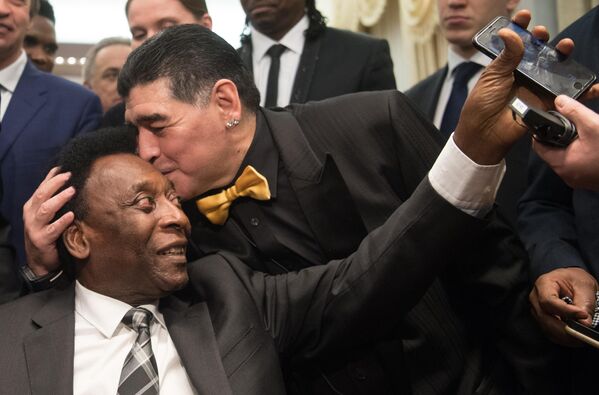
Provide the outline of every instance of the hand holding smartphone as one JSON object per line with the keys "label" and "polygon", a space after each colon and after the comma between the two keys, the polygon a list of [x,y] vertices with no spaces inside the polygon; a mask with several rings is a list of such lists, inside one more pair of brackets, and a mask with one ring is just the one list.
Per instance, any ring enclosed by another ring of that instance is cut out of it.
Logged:
{"label": "hand holding smartphone", "polygon": [[514,23],[502,16],[495,19],[473,37],[473,45],[488,56],[495,59],[504,48],[504,43],[498,35],[498,31],[503,28],[511,29],[520,36],[524,44],[525,50],[523,58],[515,72],[530,86],[538,88],[553,96],[564,94],[573,98],[577,98],[589,88],[596,79],[596,75],[584,66],[567,57],[552,47],[534,37],[530,32]]}
{"label": "hand holding smartphone", "polygon": [[565,329],[567,333],[576,338],[596,348],[599,348],[599,332],[596,330],[589,327],[583,325],[578,322],[573,320],[566,321]]}

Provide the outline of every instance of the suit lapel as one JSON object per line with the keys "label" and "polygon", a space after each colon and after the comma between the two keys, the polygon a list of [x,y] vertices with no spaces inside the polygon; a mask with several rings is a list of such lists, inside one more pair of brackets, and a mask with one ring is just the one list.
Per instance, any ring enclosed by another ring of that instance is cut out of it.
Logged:
{"label": "suit lapel", "polygon": [[38,330],[27,336],[24,340],[25,357],[29,374],[31,390],[32,395],[57,394],[68,394],[73,392],[74,330],[74,287],[71,285],[63,290],[54,290],[54,295],[49,299],[48,303],[33,316],[32,321],[39,326]]}
{"label": "suit lapel", "polygon": [[250,38],[238,49],[238,50],[238,52],[241,58],[243,63],[248,70],[252,73],[253,73],[252,47]]}
{"label": "suit lapel", "polygon": [[35,116],[38,111],[44,106],[47,100],[45,96],[47,90],[46,86],[42,84],[40,78],[41,72],[34,69],[34,66],[28,61],[21,77],[16,87],[9,104],[2,122],[2,129],[0,135],[0,160],[2,160],[17,138],[20,136],[27,125]]}
{"label": "suit lapel", "polygon": [[317,240],[328,259],[338,258],[351,253],[367,233],[366,229],[347,187],[332,157],[327,154],[323,164],[311,148],[296,120],[291,113],[284,111],[271,111],[265,110],[264,115],[280,154],[291,185],[297,196],[298,201]]}
{"label": "suit lapel", "polygon": [[178,353],[192,382],[195,389],[201,394],[228,394],[232,393],[221,359],[207,306],[205,303],[197,303],[192,306],[188,303],[174,297],[167,297],[161,301],[161,311],[163,312],[169,333],[176,347]]}
{"label": "suit lapel", "polygon": [[436,78],[432,82],[431,91],[426,92],[424,107],[426,114],[431,121],[434,119],[437,106],[443,83],[445,79],[448,72],[448,66],[446,66],[438,72]]}
{"label": "suit lapel", "polygon": [[301,56],[292,90],[291,101],[293,103],[302,103],[307,102],[309,90],[316,68],[319,58],[319,52],[322,41],[322,35],[321,35],[311,40],[306,39]]}

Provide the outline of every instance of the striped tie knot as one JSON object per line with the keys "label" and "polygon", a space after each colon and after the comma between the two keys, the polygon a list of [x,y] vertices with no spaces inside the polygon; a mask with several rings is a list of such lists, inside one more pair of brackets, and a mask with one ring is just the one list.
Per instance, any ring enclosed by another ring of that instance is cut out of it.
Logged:
{"label": "striped tie knot", "polygon": [[138,333],[142,330],[149,330],[149,325],[154,315],[148,310],[144,308],[137,307],[129,310],[125,315],[122,320],[123,324],[131,328]]}

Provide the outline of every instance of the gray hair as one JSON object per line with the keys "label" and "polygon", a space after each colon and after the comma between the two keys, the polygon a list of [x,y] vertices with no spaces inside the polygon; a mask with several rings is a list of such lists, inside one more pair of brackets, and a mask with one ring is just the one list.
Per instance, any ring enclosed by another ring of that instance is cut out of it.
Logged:
{"label": "gray hair", "polygon": [[110,37],[101,40],[96,44],[90,48],[86,55],[86,60],[83,69],[82,74],[83,82],[88,82],[90,79],[93,73],[95,65],[95,60],[98,53],[104,48],[115,45],[120,45],[131,46],[131,40],[127,38],[119,37]]}

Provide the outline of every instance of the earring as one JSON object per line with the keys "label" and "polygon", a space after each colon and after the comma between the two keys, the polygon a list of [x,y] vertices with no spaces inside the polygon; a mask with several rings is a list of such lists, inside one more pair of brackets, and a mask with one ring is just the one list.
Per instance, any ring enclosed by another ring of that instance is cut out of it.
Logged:
{"label": "earring", "polygon": [[227,121],[225,126],[226,126],[227,129],[230,129],[238,125],[239,125],[240,121],[237,119],[232,119],[228,121]]}

